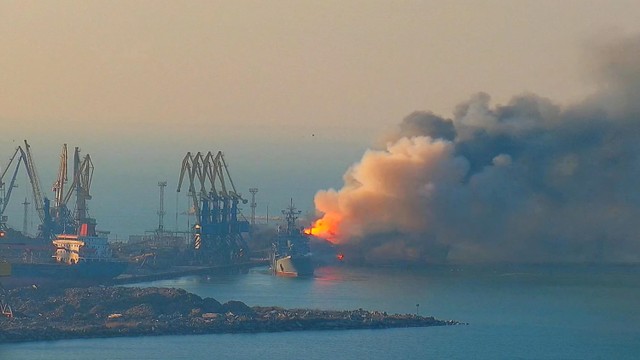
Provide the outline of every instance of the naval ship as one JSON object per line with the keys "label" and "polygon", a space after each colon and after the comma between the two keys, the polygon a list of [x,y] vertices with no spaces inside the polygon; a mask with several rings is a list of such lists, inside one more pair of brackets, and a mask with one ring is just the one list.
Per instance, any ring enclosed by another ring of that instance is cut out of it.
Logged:
{"label": "naval ship", "polygon": [[286,209],[282,211],[285,219],[285,224],[278,227],[278,233],[276,239],[272,244],[272,248],[270,252],[270,264],[272,272],[277,275],[292,276],[312,276],[314,272],[314,266],[312,256],[309,245],[309,240],[308,235],[303,232],[303,228],[297,226],[298,215],[302,212],[296,210],[291,200],[291,205]]}

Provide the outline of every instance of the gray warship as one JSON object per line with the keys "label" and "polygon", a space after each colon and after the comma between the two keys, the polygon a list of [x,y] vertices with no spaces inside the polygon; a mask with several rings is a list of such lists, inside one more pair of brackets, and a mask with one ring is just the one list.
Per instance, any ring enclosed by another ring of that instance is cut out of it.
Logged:
{"label": "gray warship", "polygon": [[309,235],[305,234],[302,228],[297,226],[298,215],[302,212],[296,210],[292,200],[290,205],[287,209],[282,210],[285,220],[285,224],[278,227],[278,234],[273,244],[269,255],[271,270],[275,275],[290,276],[313,276],[314,272],[314,265],[311,251],[309,245]]}

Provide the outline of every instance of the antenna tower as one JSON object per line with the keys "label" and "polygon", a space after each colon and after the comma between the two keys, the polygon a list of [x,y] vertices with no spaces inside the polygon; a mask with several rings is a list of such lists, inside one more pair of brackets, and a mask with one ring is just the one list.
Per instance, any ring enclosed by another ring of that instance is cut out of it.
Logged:
{"label": "antenna tower", "polygon": [[257,205],[256,201],[255,200],[255,196],[258,191],[258,188],[250,188],[249,190],[252,195],[251,206],[250,204],[251,210],[251,225],[254,226],[255,224],[255,213]]}
{"label": "antenna tower", "polygon": [[167,185],[167,181],[161,181],[157,183],[160,188],[160,200],[159,211],[157,212],[159,220],[158,232],[160,233],[164,232],[164,216],[166,212],[165,213],[164,206],[164,190]]}
{"label": "antenna tower", "polygon": [[32,204],[28,202],[26,196],[25,199],[23,203],[22,204],[24,207],[24,214],[23,223],[22,234],[26,236],[27,232],[28,222],[28,205]]}

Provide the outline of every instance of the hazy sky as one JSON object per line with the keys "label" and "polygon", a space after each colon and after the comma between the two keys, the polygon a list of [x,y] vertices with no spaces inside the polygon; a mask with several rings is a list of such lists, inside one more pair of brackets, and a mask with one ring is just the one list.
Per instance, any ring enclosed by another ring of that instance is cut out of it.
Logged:
{"label": "hazy sky", "polygon": [[[158,180],[168,180],[166,228],[175,228],[175,191],[182,159],[187,151],[223,151],[238,189],[248,196],[248,187],[258,187],[258,213],[279,212],[292,197],[303,211],[312,211],[315,191],[340,186],[342,175],[382,133],[416,110],[429,110],[448,118],[455,106],[481,90],[488,93],[496,104],[507,102],[512,96],[530,91],[561,104],[585,97],[595,89],[588,48],[602,39],[640,32],[640,2],[630,1],[365,1],[1,1],[0,8],[0,166],[4,166],[15,148],[25,138],[31,143],[44,191],[51,198],[50,188],[56,175],[59,151],[64,142],[90,153],[96,166],[90,208],[100,227],[121,238],[157,227]],[[11,202],[10,224],[20,229],[27,185],[22,178]],[[179,215],[182,228],[186,221]]]}

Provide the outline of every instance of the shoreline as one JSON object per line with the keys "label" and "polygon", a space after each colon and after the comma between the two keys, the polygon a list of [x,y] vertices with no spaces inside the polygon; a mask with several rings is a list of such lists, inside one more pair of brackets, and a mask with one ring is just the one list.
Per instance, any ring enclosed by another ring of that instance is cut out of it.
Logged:
{"label": "shoreline", "polygon": [[359,309],[351,310],[286,309],[279,307],[250,307],[239,301],[232,301],[222,304],[212,298],[201,298],[182,289],[167,288],[92,287],[49,290],[25,288],[9,292],[6,298],[13,308],[14,318],[0,318],[0,344],[75,339],[150,336],[248,333],[372,329],[460,325],[464,323],[452,320],[443,320],[412,314],[388,314],[384,312]]}

